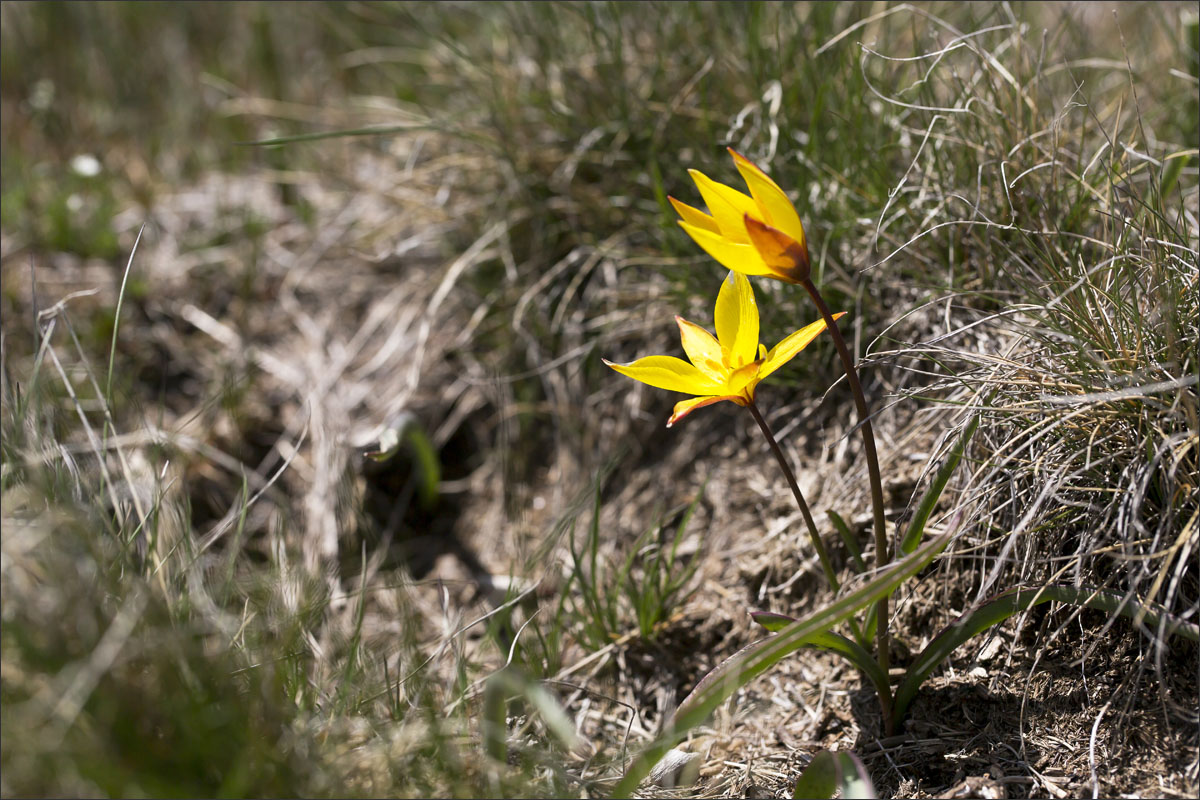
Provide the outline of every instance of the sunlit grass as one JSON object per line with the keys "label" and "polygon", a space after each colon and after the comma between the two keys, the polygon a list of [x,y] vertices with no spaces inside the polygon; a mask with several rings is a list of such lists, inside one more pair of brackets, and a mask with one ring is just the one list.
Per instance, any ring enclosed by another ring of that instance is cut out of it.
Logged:
{"label": "sunlit grass", "polygon": [[[963,511],[961,552],[938,567],[948,594],[983,597],[1015,582],[1091,582],[1194,618],[1197,594],[1197,92],[1195,8],[1154,4],[1092,13],[1077,6],[973,4],[405,4],[188,6],[3,4],[3,579],[3,793],[10,794],[557,796],[606,793],[662,715],[649,698],[681,683],[672,643],[700,597],[711,597],[709,502],[743,477],[677,470],[673,493],[652,472],[686,441],[698,453],[747,433],[732,410],[711,409],[705,425],[661,430],[675,397],[616,387],[600,355],[623,361],[678,345],[669,313],[704,319],[722,271],[679,230],[666,195],[696,201],[686,167],[734,183],[726,145],[761,163],[794,198],[808,234],[814,278],[843,319],[886,438],[920,442],[935,464],[969,409],[982,415],[964,470],[930,527]],[[340,420],[302,415],[318,377],[364,341],[373,345],[340,374],[351,410],[386,428],[396,396],[441,458],[441,496],[422,506],[422,466],[407,451],[370,473],[361,454],[380,443],[329,439]],[[821,428],[849,401],[831,345],[814,341],[805,367],[772,377],[778,429]],[[412,554],[445,539],[465,498],[493,491],[496,504],[469,519],[492,549],[463,583],[416,577]],[[152,224],[119,294],[134,235],[149,212],[196,185],[230,193],[178,224],[181,245],[161,250]],[[756,285],[766,341],[812,319],[802,297]],[[488,692],[487,679],[506,663],[555,694],[585,741],[568,748],[542,698],[518,678]],[[263,194],[203,182],[216,173],[259,181]],[[1174,718],[1195,724],[1195,704],[1164,690]],[[900,614],[950,614],[915,597],[899,597]],[[867,508],[865,494],[840,498],[851,536],[864,534],[847,510]],[[336,555],[322,554],[318,519],[333,520]],[[273,148],[238,143],[332,133]],[[1062,614],[1046,636],[1077,635]],[[404,133],[341,136],[381,125]],[[1146,633],[1156,667],[1169,657]],[[95,155],[100,174],[72,158]]]}

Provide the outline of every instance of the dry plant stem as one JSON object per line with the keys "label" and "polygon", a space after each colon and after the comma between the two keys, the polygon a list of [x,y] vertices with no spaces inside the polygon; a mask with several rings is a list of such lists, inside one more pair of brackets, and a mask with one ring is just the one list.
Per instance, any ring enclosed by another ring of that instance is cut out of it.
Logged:
{"label": "dry plant stem", "polygon": [[[815,284],[806,279],[801,283],[811,297],[825,321],[843,363],[844,369],[853,394],[859,417],[868,469],[873,509],[877,569],[886,566],[890,560],[885,524],[883,494],[877,453],[869,411],[853,360],[838,326]],[[888,600],[886,594],[877,604],[876,640],[878,663],[886,675],[889,668]],[[890,709],[884,708],[884,719],[890,719]]]}
{"label": "dry plant stem", "polygon": [[839,584],[808,507],[792,471],[777,441],[753,400],[748,401],[747,406],[760,428],[779,464],[791,489],[808,529],[813,544],[828,580],[834,592],[838,592]]}

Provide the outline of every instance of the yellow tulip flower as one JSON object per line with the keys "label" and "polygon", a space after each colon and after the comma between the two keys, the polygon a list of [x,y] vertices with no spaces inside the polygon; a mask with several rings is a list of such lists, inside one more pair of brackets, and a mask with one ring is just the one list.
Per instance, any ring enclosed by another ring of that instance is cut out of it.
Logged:
{"label": "yellow tulip flower", "polygon": [[749,195],[712,180],[697,170],[689,170],[709,210],[707,214],[672,197],[668,198],[680,216],[679,224],[703,249],[728,269],[747,275],[764,275],[797,285],[808,279],[810,268],[805,232],[797,212],[785,193],[763,170],[733,150],[728,149],[749,189]]}
{"label": "yellow tulip flower", "polygon": [[604,363],[623,375],[658,388],[686,393],[695,397],[678,402],[668,422],[668,428],[697,408],[723,401],[730,401],[743,407],[752,403],[757,384],[794,357],[827,327],[823,319],[794,332],[768,351],[759,341],[759,316],[752,288],[748,279],[741,273],[731,272],[719,291],[714,314],[717,334],[715,338],[704,329],[676,315],[683,347],[689,361],[666,355],[648,356],[628,364]]}

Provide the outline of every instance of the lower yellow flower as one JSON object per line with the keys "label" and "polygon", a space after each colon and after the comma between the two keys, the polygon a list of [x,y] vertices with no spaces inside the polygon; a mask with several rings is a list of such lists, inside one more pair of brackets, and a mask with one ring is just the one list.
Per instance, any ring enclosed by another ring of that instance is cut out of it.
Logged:
{"label": "lower yellow flower", "polygon": [[[793,358],[827,327],[825,321],[820,320],[792,333],[769,351],[759,341],[759,315],[750,282],[742,273],[731,272],[719,291],[714,314],[717,333],[715,338],[703,328],[677,316],[683,347],[689,361],[670,356],[649,356],[628,364],[604,363],[623,375],[655,387],[696,396],[677,403],[668,422],[668,428],[697,408],[726,400],[745,407],[753,400],[757,384]],[[841,312],[833,317],[840,318],[846,312]]]}

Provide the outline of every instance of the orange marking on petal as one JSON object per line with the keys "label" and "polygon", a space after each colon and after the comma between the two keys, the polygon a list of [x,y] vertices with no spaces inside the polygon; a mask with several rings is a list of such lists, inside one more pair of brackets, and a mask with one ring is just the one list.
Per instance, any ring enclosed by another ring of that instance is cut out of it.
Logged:
{"label": "orange marking on petal", "polygon": [[745,227],[751,243],[772,272],[772,276],[789,283],[801,283],[809,277],[809,258],[806,246],[792,238],[782,231],[747,214],[744,218]]}
{"label": "orange marking on petal", "polygon": [[673,414],[668,421],[667,426],[669,428],[695,410],[702,407],[725,401],[729,401],[738,402],[740,398],[733,396],[709,396],[688,399],[681,401],[675,405]]}
{"label": "orange marking on petal", "polygon": [[729,152],[733,157],[738,170],[747,184],[753,198],[761,213],[762,220],[779,229],[801,244],[806,242],[803,226],[795,208],[785,192],[759,167],[730,148]]}

